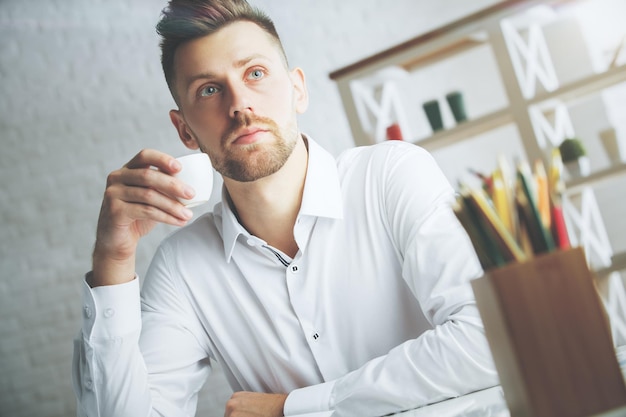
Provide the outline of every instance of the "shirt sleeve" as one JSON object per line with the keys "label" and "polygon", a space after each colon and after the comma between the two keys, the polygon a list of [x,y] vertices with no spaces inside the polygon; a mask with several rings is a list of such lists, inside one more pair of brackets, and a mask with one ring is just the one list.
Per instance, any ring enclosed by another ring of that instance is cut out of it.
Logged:
{"label": "shirt sleeve", "polygon": [[[140,295],[138,278],[124,284],[91,288],[85,282],[83,286],[83,322],[81,331],[74,343],[73,380],[78,406],[78,416],[112,416],[121,417],[154,416],[182,417],[195,415],[198,392],[206,380],[210,370],[207,352],[199,343],[195,334],[194,320],[172,279],[160,249],[152,262]],[[147,299],[143,293],[149,293]]]}
{"label": "shirt sleeve", "polygon": [[320,412],[329,411],[330,405],[330,398],[332,390],[334,386],[334,381],[330,381],[324,383],[294,390],[290,392],[284,406],[284,415],[288,417],[316,412]]}
{"label": "shirt sleeve", "polygon": [[401,255],[403,277],[433,328],[401,344],[382,356],[369,361],[361,367],[334,381],[328,399],[316,398],[317,386],[302,389],[293,400],[300,400],[302,407],[307,403],[308,393],[318,403],[328,402],[334,416],[384,415],[418,407],[495,385],[498,379],[471,287],[470,281],[483,273],[468,236],[450,209],[455,193],[431,156],[425,151],[413,145],[400,144],[388,147],[374,175],[384,176],[379,192],[392,238]]}
{"label": "shirt sleeve", "polygon": [[[141,317],[139,299],[139,285],[137,277],[132,281],[119,285],[90,288],[86,281],[82,285],[83,313],[83,321],[81,331],[74,342],[73,379],[74,389],[77,398],[78,416],[149,415],[150,399],[146,384],[146,374],[142,359],[137,347],[141,328]],[[123,392],[129,388],[130,392]]]}

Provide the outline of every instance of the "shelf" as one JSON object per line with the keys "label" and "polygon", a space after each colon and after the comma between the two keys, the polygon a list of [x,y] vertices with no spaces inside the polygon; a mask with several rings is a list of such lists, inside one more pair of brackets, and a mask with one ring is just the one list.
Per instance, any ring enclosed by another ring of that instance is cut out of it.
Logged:
{"label": "shelf", "polygon": [[413,71],[416,69],[458,54],[465,52],[482,45],[486,44],[486,40],[480,40],[469,37],[460,39],[448,45],[430,53],[426,53],[399,64],[404,69],[409,72]]}
{"label": "shelf", "polygon": [[622,163],[622,164],[610,167],[610,168],[592,173],[591,175],[573,180],[567,181],[565,186],[567,193],[574,193],[579,191],[585,187],[603,182],[617,177],[626,174],[626,163]]}
{"label": "shelf", "polygon": [[528,105],[535,105],[541,102],[553,99],[561,99],[565,101],[587,95],[613,86],[622,82],[626,82],[626,65],[608,69],[607,71],[589,76],[569,84],[563,86],[552,92],[540,94],[528,101]]}
{"label": "shelf", "polygon": [[[455,33],[459,30],[463,30],[469,26],[477,26],[475,24],[501,12],[513,9],[517,6],[523,5],[529,0],[506,0],[474,13],[442,27],[423,34],[386,50],[334,71],[329,74],[329,78],[336,81],[348,76],[353,75],[378,63],[383,62],[429,43],[440,39],[448,35]],[[451,52],[449,46],[442,48],[442,57]],[[436,60],[439,52],[435,52],[430,55],[430,60]],[[463,41],[457,45],[464,48]]]}
{"label": "shelf", "polygon": [[[477,11],[469,15],[423,34],[346,66],[333,71],[329,75],[330,79],[336,81],[346,78],[354,77],[363,72],[376,67],[380,68],[381,63],[397,65],[407,65],[397,62],[390,62],[403,55],[424,56],[428,55],[428,61],[433,62],[449,56],[453,51],[460,52],[477,44],[476,40],[471,41],[474,34],[481,31],[492,22],[498,21],[506,17],[538,5],[547,4],[556,6],[573,2],[573,0],[504,0]],[[435,49],[429,49],[428,44],[441,46]],[[424,65],[418,61],[417,65]]]}
{"label": "shelf", "polygon": [[602,279],[614,272],[626,270],[626,252],[623,252],[612,256],[612,261],[610,266],[593,271],[598,279]]}
{"label": "shelf", "polygon": [[431,136],[424,139],[413,142],[415,144],[431,151],[457,143],[477,135],[514,122],[514,121],[508,108],[498,111],[476,119],[466,121],[458,124],[454,127],[449,129],[437,132]]}

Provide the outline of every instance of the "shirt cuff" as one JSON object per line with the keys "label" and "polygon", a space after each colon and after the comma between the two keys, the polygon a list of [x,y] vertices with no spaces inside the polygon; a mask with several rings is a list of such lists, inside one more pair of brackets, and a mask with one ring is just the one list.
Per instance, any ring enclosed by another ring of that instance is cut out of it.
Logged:
{"label": "shirt cuff", "polygon": [[285,403],[283,412],[285,416],[292,416],[302,414],[326,411],[329,411],[331,406],[330,401],[332,391],[334,387],[335,380],[327,382],[297,389],[290,392]]}
{"label": "shirt cuff", "polygon": [[83,318],[82,329],[83,337],[88,340],[95,339],[113,339],[120,338],[141,329],[141,317],[139,281],[136,276],[132,281],[118,285],[102,286],[91,288],[84,280],[82,293],[83,305]]}

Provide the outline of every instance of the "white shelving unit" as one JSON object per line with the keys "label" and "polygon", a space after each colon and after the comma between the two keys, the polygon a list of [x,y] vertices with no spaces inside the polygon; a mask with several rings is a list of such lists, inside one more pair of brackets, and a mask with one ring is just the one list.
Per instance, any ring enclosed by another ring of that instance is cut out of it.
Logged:
{"label": "white shelving unit", "polygon": [[[510,51],[502,29],[502,22],[538,6],[564,7],[583,0],[507,0],[401,44],[330,73],[330,78],[336,81],[351,128],[356,145],[367,145],[382,140],[373,136],[373,132],[366,130],[359,114],[360,103],[355,100],[355,84],[368,79],[391,66],[413,73],[459,55],[470,53],[480,47],[490,47],[496,66],[493,70],[500,79],[507,102],[503,107],[479,116],[458,125],[422,138],[404,138],[429,150],[440,149],[513,122],[519,132],[528,160],[543,158],[546,152],[538,147],[533,124],[529,115],[528,108],[552,100],[569,101],[626,82],[626,65],[610,68],[600,73],[590,73],[572,82],[557,86],[553,91],[542,91],[542,85],[538,85],[532,97],[526,98],[518,81],[517,72],[510,57]],[[414,116],[422,117],[421,111],[416,104],[411,111]],[[393,115],[377,114],[383,119],[393,117]],[[571,48],[579,49],[585,47],[576,45]],[[525,65],[540,65],[536,62]],[[379,108],[380,113],[386,109]]]}

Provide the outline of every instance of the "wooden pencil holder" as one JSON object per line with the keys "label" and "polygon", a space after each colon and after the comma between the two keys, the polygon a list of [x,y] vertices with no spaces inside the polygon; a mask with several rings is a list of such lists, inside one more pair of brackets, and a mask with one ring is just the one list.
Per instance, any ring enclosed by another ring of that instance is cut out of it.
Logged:
{"label": "wooden pencil holder", "polygon": [[586,263],[584,253],[581,247],[538,256],[527,262],[512,264],[489,271],[482,277],[473,281],[472,285],[508,407],[512,417],[578,417],[589,416],[626,405],[626,386],[618,364],[606,314],[594,284],[594,278]]}

